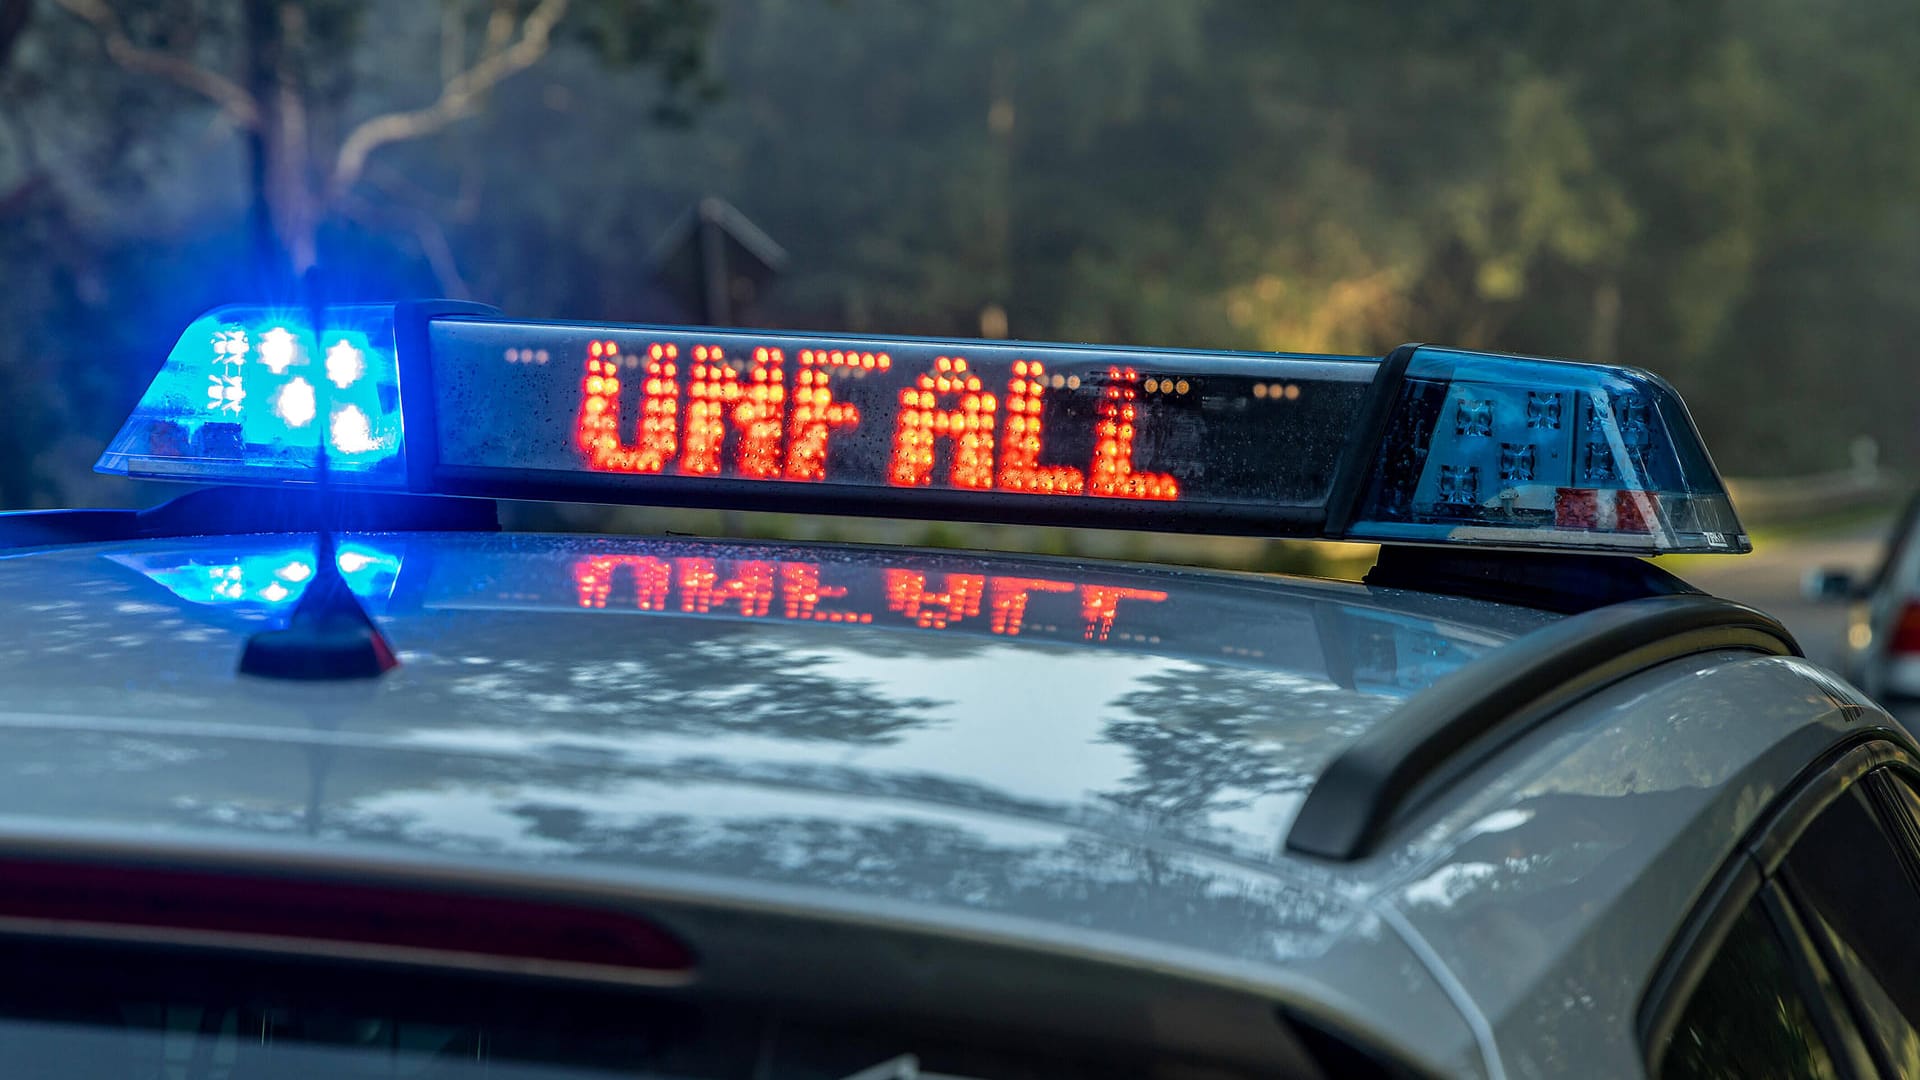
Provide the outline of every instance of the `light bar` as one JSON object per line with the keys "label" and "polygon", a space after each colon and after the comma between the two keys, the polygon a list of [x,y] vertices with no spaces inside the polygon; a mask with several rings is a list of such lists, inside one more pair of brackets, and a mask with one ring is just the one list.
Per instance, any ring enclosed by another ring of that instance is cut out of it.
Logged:
{"label": "light bar", "polygon": [[1748,542],[1684,407],[1668,385],[1643,371],[1409,346],[1383,359],[512,321],[471,309],[405,305],[332,308],[318,338],[297,316],[256,309],[220,309],[190,326],[97,468],[129,475],[224,482],[312,482],[322,439],[337,483],[440,494],[937,518],[1637,554],[1747,551]]}
{"label": "light bar", "polygon": [[401,487],[406,478],[392,305],[328,308],[324,337],[316,339],[304,314],[249,308],[220,308],[194,321],[172,351],[122,430],[96,464],[96,470],[144,477],[245,483],[313,480],[321,439],[326,440],[329,467],[349,482]]}

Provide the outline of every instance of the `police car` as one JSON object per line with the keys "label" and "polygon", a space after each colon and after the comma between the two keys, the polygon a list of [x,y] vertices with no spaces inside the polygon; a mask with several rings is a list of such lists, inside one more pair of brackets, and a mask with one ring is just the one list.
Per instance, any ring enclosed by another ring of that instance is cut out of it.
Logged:
{"label": "police car", "polygon": [[[1748,542],[1680,400],[1656,377],[1624,369],[1407,346],[1384,357],[1282,356],[512,321],[471,305],[415,303],[303,311],[220,309],[190,326],[103,457],[102,470],[211,485],[146,511],[64,511],[0,516],[0,772],[0,1041],[8,1075],[589,1077],[1904,1076],[1920,1073],[1920,760],[1910,734],[1852,687],[1810,663],[1773,618],[1700,593],[1640,556],[1747,551]],[[579,500],[1308,537],[1382,545],[1364,583],[1023,556],[826,544],[499,532],[497,499]]]}

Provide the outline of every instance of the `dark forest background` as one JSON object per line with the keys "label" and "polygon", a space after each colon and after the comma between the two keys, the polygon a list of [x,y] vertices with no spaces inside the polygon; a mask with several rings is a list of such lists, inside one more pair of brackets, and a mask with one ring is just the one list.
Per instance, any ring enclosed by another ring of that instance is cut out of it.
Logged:
{"label": "dark forest background", "polygon": [[1428,0],[440,0],[0,0],[0,508],[127,501],[129,488],[89,469],[152,371],[194,314],[220,303],[285,295],[290,267],[321,258],[340,296],[468,296],[525,316],[657,321],[697,318],[654,259],[676,222],[703,197],[726,199],[786,251],[784,272],[737,296],[740,320],[775,326],[1374,354],[1408,339],[1635,364],[1666,375],[1688,399],[1724,473],[1743,477],[1841,469],[1862,434],[1898,469],[1920,450],[1913,343],[1920,329],[1920,23],[1909,0],[1574,0],[1540,5]]}

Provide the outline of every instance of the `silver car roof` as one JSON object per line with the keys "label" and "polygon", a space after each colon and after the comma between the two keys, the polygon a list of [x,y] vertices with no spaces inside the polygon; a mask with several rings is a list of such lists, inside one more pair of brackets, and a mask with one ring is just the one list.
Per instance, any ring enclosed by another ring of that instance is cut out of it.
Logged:
{"label": "silver car roof", "polygon": [[[1575,965],[1563,998],[1618,1010],[1623,990],[1585,990],[1593,971],[1568,958],[1626,933],[1607,907],[1631,898],[1640,939],[1625,978],[1639,978],[1758,807],[1726,793],[1780,786],[1863,705],[1850,689],[1797,660],[1734,653],[1682,660],[1576,708],[1577,717],[1535,734],[1463,785],[1377,855],[1350,865],[1290,857],[1283,840],[1307,788],[1336,753],[1436,679],[1559,617],[1516,607],[1355,584],[1021,557],[833,546],[461,533],[345,537],[339,563],[395,644],[403,663],[370,686],[318,686],[237,676],[244,637],[287,611],[314,570],[312,537],[274,534],[92,545],[0,558],[0,836],[159,848],[238,847],[296,857],[419,860],[755,901],[1081,949],[1259,988],[1340,1016],[1351,1026],[1433,1068],[1495,1074],[1528,1033],[1564,1016],[1539,1003],[1540,983]],[[1565,1064],[1565,1032],[1526,1061]],[[1672,878],[1651,899],[1634,891],[1656,869]]]}

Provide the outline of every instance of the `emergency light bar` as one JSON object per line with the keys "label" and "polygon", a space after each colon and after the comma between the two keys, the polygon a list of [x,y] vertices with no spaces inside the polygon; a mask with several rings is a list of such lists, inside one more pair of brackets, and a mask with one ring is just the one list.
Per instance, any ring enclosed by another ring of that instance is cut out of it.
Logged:
{"label": "emergency light bar", "polygon": [[1749,551],[1749,542],[1682,402],[1663,380],[1638,370],[1407,345],[1384,358],[1212,352],[507,320],[474,305],[405,304],[330,308],[318,338],[297,312],[220,308],[190,325],[96,469],[132,476],[230,483],[314,482],[323,439],[332,481],[345,486],[454,495],[962,519],[1373,541],[1648,554]]}

